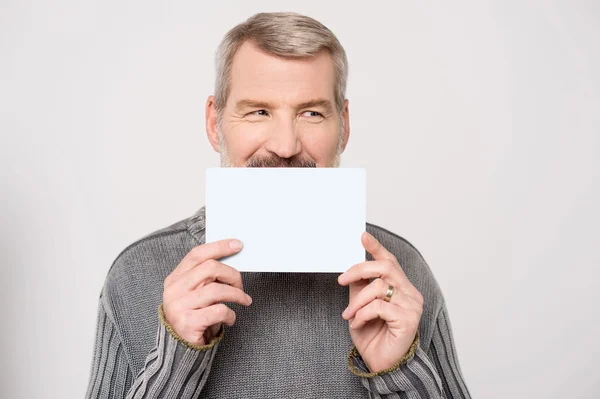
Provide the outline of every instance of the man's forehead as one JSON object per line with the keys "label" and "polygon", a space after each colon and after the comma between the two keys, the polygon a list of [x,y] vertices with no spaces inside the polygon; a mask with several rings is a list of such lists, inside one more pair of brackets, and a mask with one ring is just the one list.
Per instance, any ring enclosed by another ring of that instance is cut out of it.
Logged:
{"label": "man's forehead", "polygon": [[312,101],[318,99],[334,100],[334,80],[335,76],[332,59],[329,53],[325,51],[311,58],[285,58],[274,56],[263,51],[250,42],[246,42],[238,50],[233,59],[230,80],[230,96],[237,101],[247,99],[258,100],[268,102],[279,102],[283,101],[295,104]]}

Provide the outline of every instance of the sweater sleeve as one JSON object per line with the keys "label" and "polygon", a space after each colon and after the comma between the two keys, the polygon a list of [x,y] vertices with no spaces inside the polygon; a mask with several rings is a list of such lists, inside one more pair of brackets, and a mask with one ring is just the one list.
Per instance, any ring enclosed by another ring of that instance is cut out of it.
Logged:
{"label": "sweater sleeve", "polygon": [[136,373],[132,369],[127,357],[127,350],[120,339],[119,331],[100,303],[98,313],[94,352],[87,390],[86,399],[140,399],[161,398],[184,399],[198,398],[209,374],[211,365],[224,332],[223,327],[209,345],[201,347],[194,347],[172,335],[162,318],[158,325],[154,348],[147,355],[143,368]]}
{"label": "sweater sleeve", "polygon": [[363,385],[370,393],[370,397],[378,399],[404,398],[417,399],[470,399],[470,395],[462,376],[452,336],[451,328],[445,304],[437,317],[430,348],[427,353],[420,346],[418,336],[412,346],[408,356],[403,359],[393,368],[376,373],[371,373],[365,363],[357,352],[351,353],[349,360],[350,370],[356,375],[360,377]]}

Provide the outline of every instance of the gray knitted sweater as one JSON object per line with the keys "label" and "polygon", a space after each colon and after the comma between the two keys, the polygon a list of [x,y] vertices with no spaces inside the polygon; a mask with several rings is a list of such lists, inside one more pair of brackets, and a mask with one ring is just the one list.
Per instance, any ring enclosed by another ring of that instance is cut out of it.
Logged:
{"label": "gray knitted sweater", "polygon": [[348,287],[339,286],[335,273],[242,273],[244,289],[254,300],[250,307],[228,303],[238,316],[235,325],[224,329],[210,348],[202,350],[191,348],[171,334],[160,320],[158,309],[162,301],[163,281],[193,247],[204,243],[205,211],[203,206],[193,216],[142,238],[125,249],[116,259],[109,271],[100,295],[94,351],[86,398],[390,398],[470,398],[462,377],[452,337],[450,323],[442,294],[431,272],[420,253],[407,241],[378,226],[367,224],[366,229],[396,256],[407,276],[424,297],[424,308],[419,330],[419,341],[413,356],[396,369],[379,375],[370,374],[360,356],[348,356],[353,346],[347,322],[340,316],[348,303]]}

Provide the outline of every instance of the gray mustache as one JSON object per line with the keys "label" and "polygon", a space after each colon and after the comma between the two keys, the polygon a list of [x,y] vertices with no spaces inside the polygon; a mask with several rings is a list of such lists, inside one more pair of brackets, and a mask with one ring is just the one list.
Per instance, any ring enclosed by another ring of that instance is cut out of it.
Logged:
{"label": "gray mustache", "polygon": [[315,168],[317,163],[311,160],[301,159],[296,157],[288,158],[274,157],[269,158],[252,158],[246,163],[246,167],[304,167],[302,168],[310,167]]}

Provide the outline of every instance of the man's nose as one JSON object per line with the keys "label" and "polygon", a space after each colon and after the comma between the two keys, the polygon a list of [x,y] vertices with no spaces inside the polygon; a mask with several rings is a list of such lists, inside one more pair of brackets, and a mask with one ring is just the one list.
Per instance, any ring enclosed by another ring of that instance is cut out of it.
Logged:
{"label": "man's nose", "polygon": [[277,155],[282,158],[290,158],[302,151],[302,147],[293,121],[279,121],[278,123],[274,124],[270,130],[268,139],[265,145],[265,149]]}

